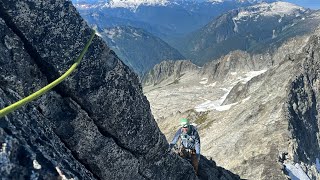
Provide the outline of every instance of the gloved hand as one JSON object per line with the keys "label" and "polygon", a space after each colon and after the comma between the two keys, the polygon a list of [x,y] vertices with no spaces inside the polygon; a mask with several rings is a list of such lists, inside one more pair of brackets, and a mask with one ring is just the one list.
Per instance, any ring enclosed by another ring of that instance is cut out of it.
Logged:
{"label": "gloved hand", "polygon": [[200,160],[200,154],[196,154],[196,157],[199,162]]}

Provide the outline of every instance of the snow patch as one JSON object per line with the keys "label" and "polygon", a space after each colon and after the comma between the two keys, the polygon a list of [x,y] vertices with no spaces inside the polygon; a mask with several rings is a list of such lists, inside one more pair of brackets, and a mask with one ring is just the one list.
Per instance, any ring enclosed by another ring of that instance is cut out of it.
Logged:
{"label": "snow patch", "polygon": [[226,105],[222,105],[222,104],[225,100],[232,88],[232,87],[230,88],[222,88],[220,89],[227,92],[219,99],[214,101],[208,100],[207,100],[203,103],[199,105],[197,105],[194,109],[198,112],[203,112],[211,110],[224,111],[228,110],[234,105],[238,103],[235,103]]}
{"label": "snow patch", "polygon": [[123,32],[121,29],[116,27],[117,28],[108,29],[104,29],[104,33],[106,34],[108,38],[113,39],[116,37],[122,36],[121,35]]}
{"label": "snow patch", "polygon": [[59,176],[60,179],[65,180],[75,180],[75,178],[72,178],[68,179],[63,173],[58,166],[57,168],[56,166],[56,171],[58,172]]}
{"label": "snow patch", "polygon": [[214,4],[221,3],[225,2],[223,1],[225,0],[209,0],[206,2],[210,2]]}
{"label": "snow patch", "polygon": [[274,29],[273,32],[272,39],[276,38],[277,36],[276,35],[276,31]]}
{"label": "snow patch", "polygon": [[[237,16],[232,19],[237,20],[244,20],[248,18],[255,17],[260,15],[265,16],[273,16],[278,15],[282,17],[286,15],[293,15],[300,16],[299,10],[300,11],[305,11],[305,9],[299,6],[287,2],[283,2],[279,1],[281,2],[267,3],[261,3],[242,10],[242,11],[239,12]],[[279,24],[282,20],[283,19],[279,19]]]}
{"label": "snow patch", "polygon": [[6,152],[7,144],[8,143],[3,143],[1,149],[0,153],[1,152]]}
{"label": "snow patch", "polygon": [[231,19],[233,20],[234,26],[234,32],[238,32],[239,28],[238,30],[238,26],[235,18]]}
{"label": "snow patch", "polygon": [[245,77],[238,77],[238,80],[242,83],[244,84],[251,80],[253,77],[257,76],[266,72],[268,70],[262,70],[258,71],[252,71],[248,72],[243,76]]}
{"label": "snow patch", "polygon": [[111,0],[104,6],[111,8],[126,8],[130,9],[135,10],[141,5],[152,6],[164,6],[168,4],[170,2],[166,0]]}
{"label": "snow patch", "polygon": [[207,84],[208,82],[208,78],[205,78],[201,79],[202,80],[198,83],[203,84]]}
{"label": "snow patch", "polygon": [[239,104],[237,103],[234,103],[226,105],[216,107],[216,110],[219,111],[224,111],[228,110],[234,105]]}
{"label": "snow patch", "polygon": [[99,16],[99,14],[98,13],[94,13],[93,12],[92,17],[94,17],[98,18]]}
{"label": "snow patch", "polygon": [[132,34],[136,37],[143,37],[141,35],[136,32],[135,32]]}
{"label": "snow patch", "polygon": [[102,37],[102,36],[98,30],[98,26],[96,25],[95,24],[92,28],[95,30],[95,34],[100,37]]}
{"label": "snow patch", "polygon": [[246,98],[241,101],[243,103],[247,101],[252,97],[250,96]]}
{"label": "snow patch", "polygon": [[100,37],[102,37],[102,35],[97,31],[96,30],[95,34]]}
{"label": "snow patch", "polygon": [[212,83],[208,85],[205,85],[205,87],[215,87],[216,86],[216,82]]}
{"label": "snow patch", "polygon": [[40,164],[39,164],[37,160],[33,160],[33,165],[34,169],[37,169],[38,170],[42,168]]}
{"label": "snow patch", "polygon": [[242,11],[240,12],[239,12],[237,16],[233,18],[234,21],[238,21],[239,20],[244,19],[244,17],[251,17],[252,15],[250,12],[246,11]]}
{"label": "snow patch", "polygon": [[285,163],[285,168],[289,174],[289,175],[291,179],[292,180],[310,180],[310,179],[307,175],[302,169],[298,163],[297,163],[294,165],[287,163]]}
{"label": "snow patch", "polygon": [[195,107],[195,110],[198,112],[203,112],[212,110],[223,111],[229,110],[232,106],[238,104],[236,103],[226,105],[222,105],[222,106],[217,102],[219,101],[213,101],[207,100],[207,101]]}
{"label": "snow patch", "polygon": [[78,9],[88,9],[92,8],[92,6],[88,4],[75,4],[75,7]]}
{"label": "snow patch", "polygon": [[[229,93],[233,87],[228,87],[230,88],[222,88],[220,89],[226,92],[220,99],[214,101],[206,99],[205,98],[206,101],[205,102],[194,107],[195,111],[199,112],[203,112],[212,110],[223,111],[229,110],[232,106],[237,104],[240,102],[232,103],[234,104],[222,105]],[[236,82],[240,82],[244,84],[251,80],[252,78],[261,74],[267,71],[268,70],[261,70],[259,71],[252,71],[248,72],[243,76],[245,77],[238,77],[238,81]],[[201,82],[200,83],[202,84],[207,83],[207,78],[203,78]],[[248,98],[242,100],[241,102],[245,102],[250,99],[250,97],[246,97]],[[236,73],[232,72],[231,73],[232,75],[236,75]],[[214,86],[217,84],[215,83],[211,84]],[[233,83],[236,84],[238,83]]]}

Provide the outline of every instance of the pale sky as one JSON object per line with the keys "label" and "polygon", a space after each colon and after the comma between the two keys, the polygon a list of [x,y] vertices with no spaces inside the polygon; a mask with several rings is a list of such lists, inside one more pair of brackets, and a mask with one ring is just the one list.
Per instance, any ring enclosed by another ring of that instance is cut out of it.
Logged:
{"label": "pale sky", "polygon": [[298,5],[304,7],[312,9],[320,9],[320,0],[283,0],[285,1],[293,3]]}

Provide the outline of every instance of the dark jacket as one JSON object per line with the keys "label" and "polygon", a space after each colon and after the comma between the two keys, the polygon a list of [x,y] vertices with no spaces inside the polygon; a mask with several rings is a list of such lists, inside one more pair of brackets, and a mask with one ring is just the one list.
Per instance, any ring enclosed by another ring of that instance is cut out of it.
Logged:
{"label": "dark jacket", "polygon": [[189,125],[189,129],[187,133],[184,133],[182,130],[182,128],[179,128],[174,137],[171,143],[169,143],[173,145],[176,144],[179,139],[181,139],[181,144],[187,149],[195,149],[197,155],[198,154],[199,156],[200,152],[200,138],[198,133],[196,129],[197,128],[192,125]]}

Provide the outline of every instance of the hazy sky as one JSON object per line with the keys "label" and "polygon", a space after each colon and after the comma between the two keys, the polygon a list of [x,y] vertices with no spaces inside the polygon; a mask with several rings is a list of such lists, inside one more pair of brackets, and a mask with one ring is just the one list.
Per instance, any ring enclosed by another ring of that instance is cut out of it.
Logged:
{"label": "hazy sky", "polygon": [[289,2],[305,7],[313,9],[320,9],[320,0],[283,0]]}

